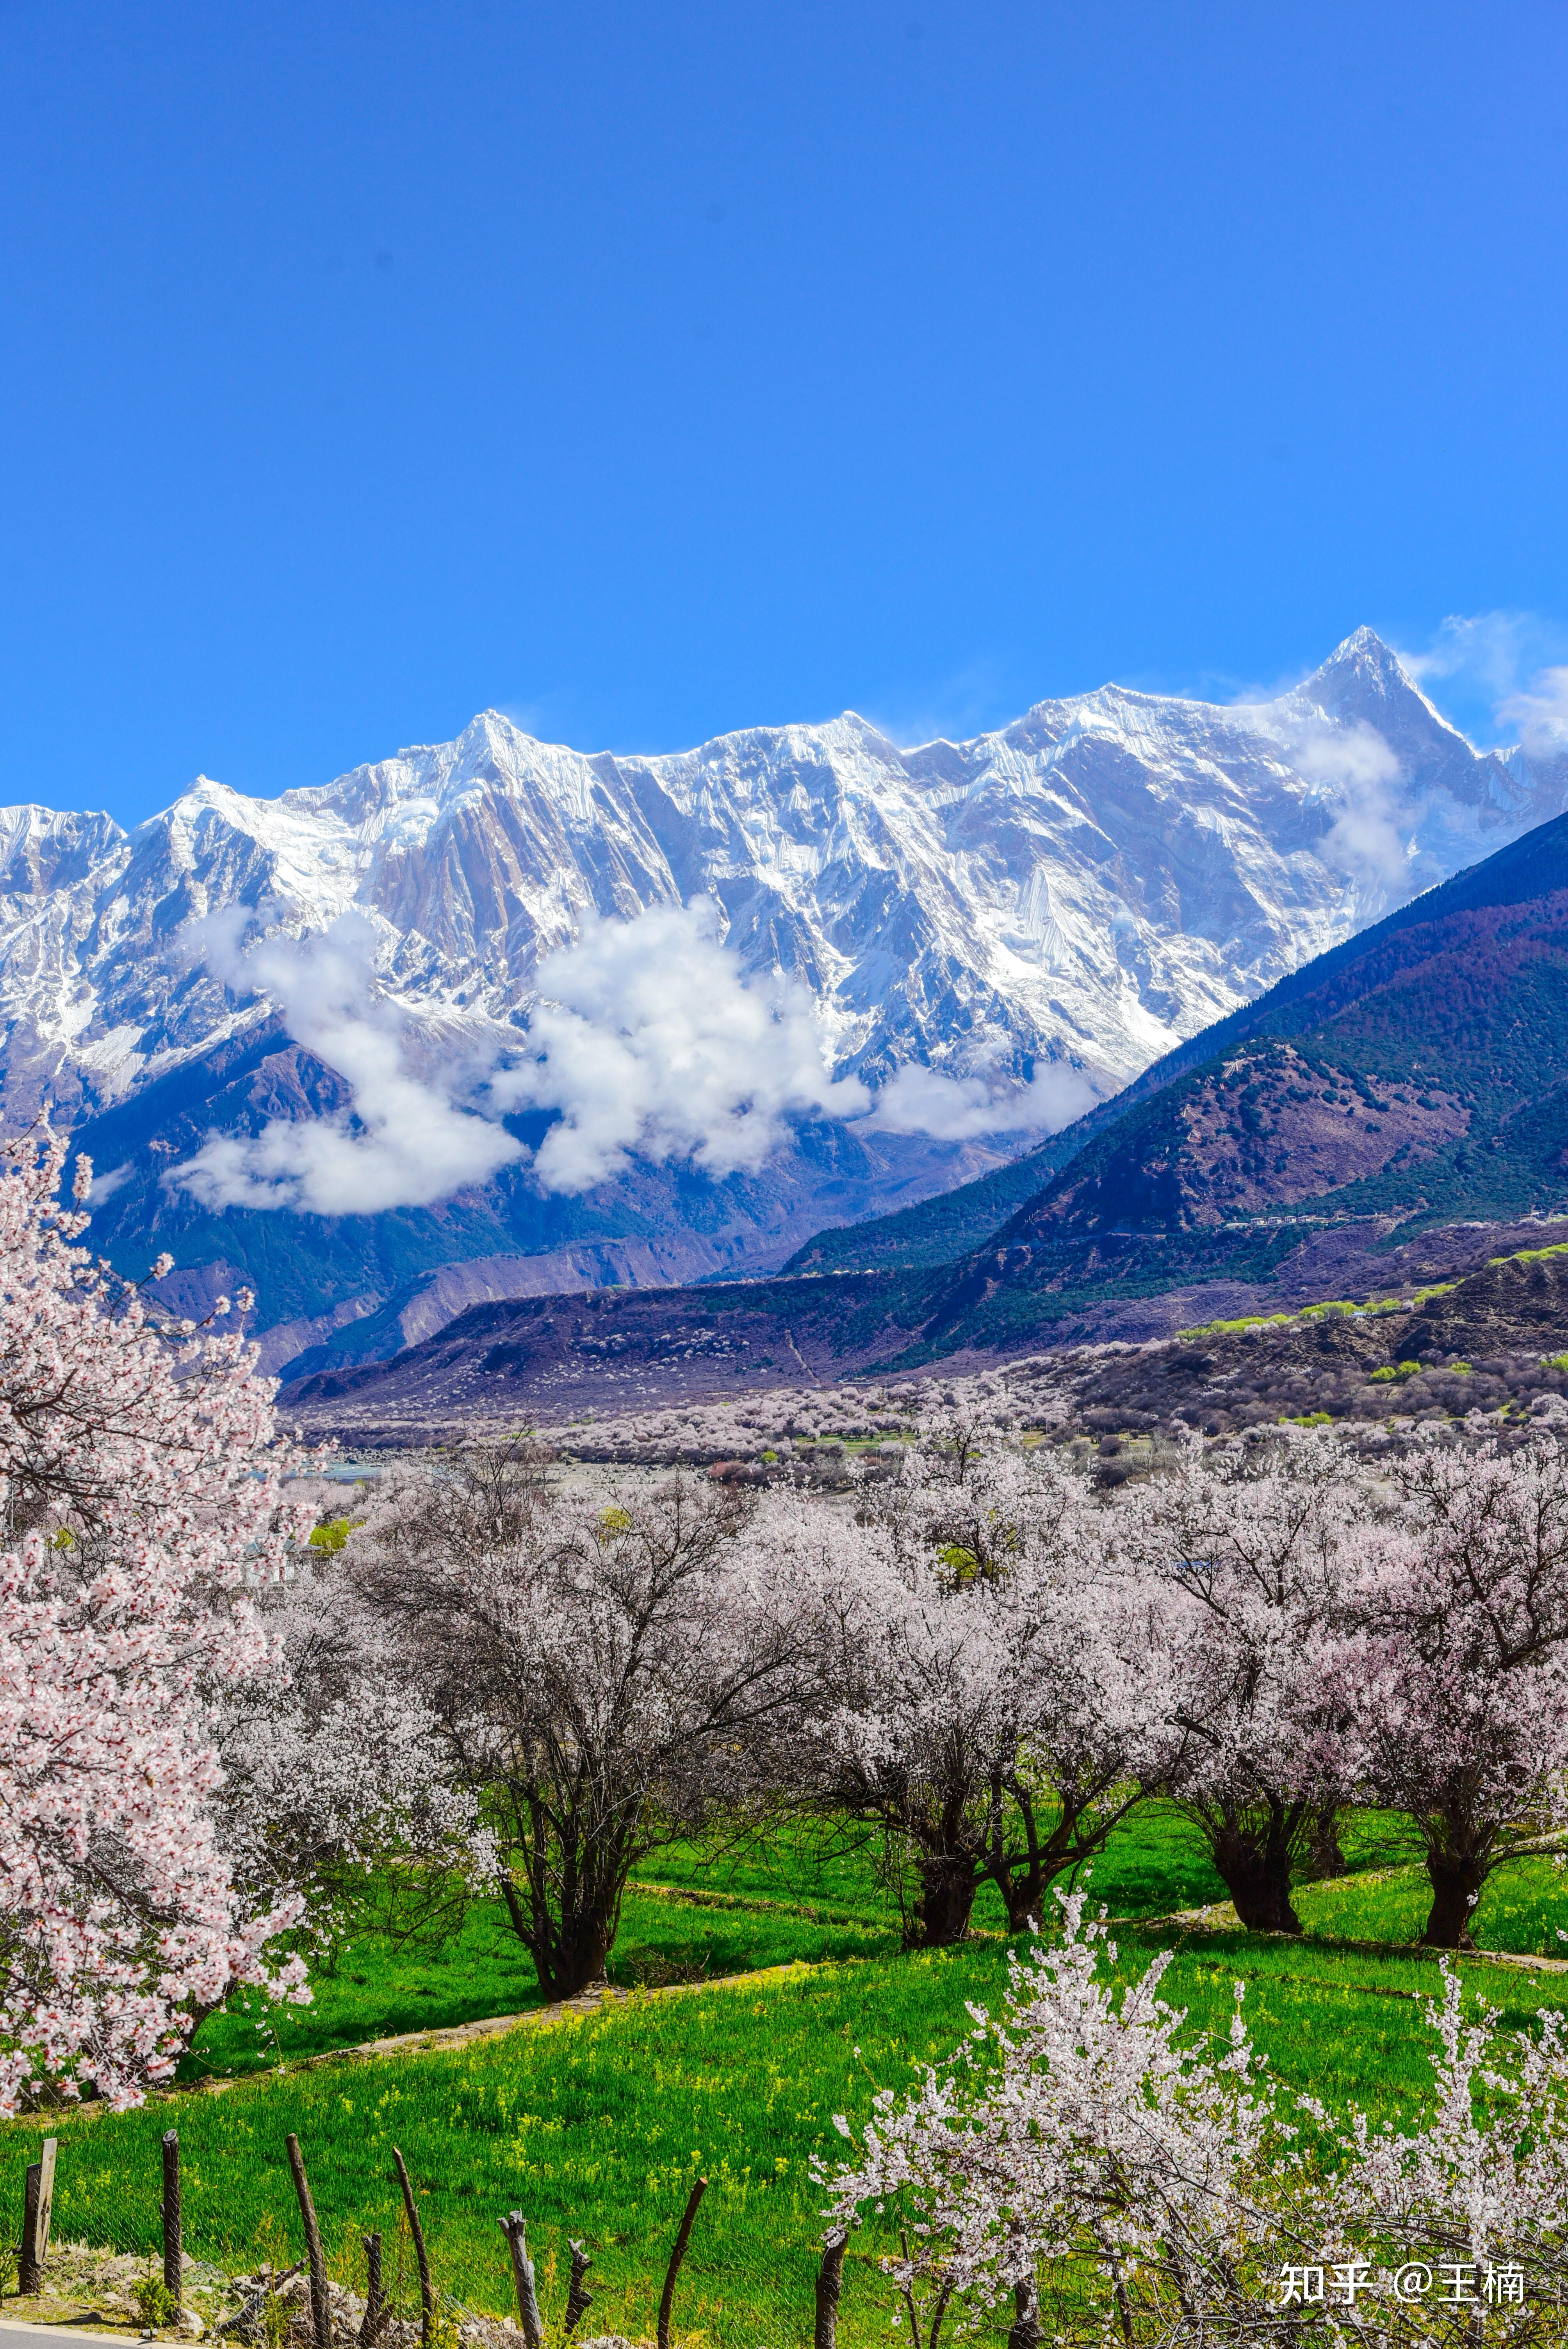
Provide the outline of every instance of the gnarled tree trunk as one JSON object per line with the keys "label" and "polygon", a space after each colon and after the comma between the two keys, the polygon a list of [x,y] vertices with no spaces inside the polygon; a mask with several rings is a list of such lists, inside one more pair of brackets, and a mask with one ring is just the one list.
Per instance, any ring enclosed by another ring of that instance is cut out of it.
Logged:
{"label": "gnarled tree trunk", "polygon": [[1290,1863],[1247,1837],[1218,1838],[1213,1847],[1214,1864],[1228,1889],[1241,1923],[1246,1930],[1299,1934],[1303,1927],[1290,1898]]}
{"label": "gnarled tree trunk", "polygon": [[1291,1899],[1291,1875],[1297,1847],[1311,1815],[1307,1806],[1268,1795],[1245,1809],[1198,1815],[1217,1870],[1229,1891],[1243,1927],[1252,1930],[1300,1934],[1303,1926]]}
{"label": "gnarled tree trunk", "polygon": [[[1080,1868],[1102,1852],[1112,1829],[1142,1799],[1139,1793],[1116,1801],[1104,1787],[1096,1787],[1087,1800],[1077,1795],[1057,1797],[1062,1806],[1043,1835],[1030,1788],[1016,1774],[997,1775],[992,1789],[990,1846],[980,1872],[996,1885],[1007,1911],[1009,1933],[1047,1925],[1052,1884],[1069,1870]],[[1012,1803],[1024,1831],[1024,1850],[1008,1851],[1006,1829],[1006,1804]]]}
{"label": "gnarled tree trunk", "polygon": [[1422,1945],[1443,1949],[1474,1947],[1470,1928],[1475,1904],[1489,1871],[1484,1862],[1475,1856],[1444,1857],[1429,1851],[1426,1860],[1433,1895],[1431,1909],[1422,1938]]}
{"label": "gnarled tree trunk", "polygon": [[916,1863],[919,1890],[907,1939],[912,1946],[932,1948],[949,1947],[964,1940],[968,1929],[978,1883],[973,1861],[966,1853],[942,1852],[920,1854]]}

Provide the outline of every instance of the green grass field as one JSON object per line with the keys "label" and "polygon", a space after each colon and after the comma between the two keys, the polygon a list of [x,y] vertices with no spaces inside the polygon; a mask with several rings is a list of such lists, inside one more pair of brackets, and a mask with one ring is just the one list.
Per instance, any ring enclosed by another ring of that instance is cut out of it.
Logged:
{"label": "green grass field", "polygon": [[[711,1855],[676,1846],[650,1862],[628,1895],[609,1973],[618,1988],[691,1983],[789,1963],[896,1956],[902,1940],[896,1903],[877,1875],[873,1848],[864,1841],[795,1837]],[[183,2079],[226,2077],[380,2036],[453,2026],[482,2016],[525,2011],[542,2002],[532,1971],[499,1901],[476,1904],[459,1937],[438,1947],[369,1937],[342,1948],[330,1971],[316,1976],[312,2006],[239,2009],[210,2018],[181,2071]],[[1195,1906],[1225,1897],[1199,1837],[1174,1811],[1152,1805],[1118,1835],[1094,1871],[1095,1896],[1118,1915]],[[1002,1937],[1006,1920],[998,1896],[987,1887],[974,1913],[976,1932]]]}
{"label": "green grass field", "polygon": [[[419,2192],[439,2283],[466,2305],[502,2313],[511,2297],[500,2213],[516,2205],[528,2214],[548,2311],[560,2313],[568,2235],[588,2239],[597,2297],[583,2331],[652,2335],[664,2260],[694,2177],[711,2179],[683,2281],[676,2329],[726,2345],[808,2339],[820,2199],[810,2176],[813,2155],[836,2156],[832,2112],[864,2115],[875,2085],[903,2085],[920,2061],[947,2054],[968,2025],[966,2001],[995,2004],[1006,1978],[999,1914],[978,1917],[982,1937],[950,1953],[900,1955],[896,1915],[864,1848],[829,1851],[789,1843],[727,1856],[666,1853],[630,1899],[616,1969],[625,1980],[798,1964],[733,1986],[689,1988],[460,2047],[268,2074],[129,2114],[63,2116],[55,2225],[60,2237],[151,2251],[158,2242],[159,2138],[172,2120],[181,2132],[187,2240],[197,2253],[238,2263],[301,2254],[284,2137],[294,2129],[304,2145],[335,2271],[354,2282],[361,2271],[360,2233],[380,2226],[411,2291],[389,2151],[401,2146]],[[1161,1945],[1178,1949],[1166,1988],[1197,2033],[1225,2024],[1239,1975],[1253,2034],[1284,2079],[1382,2113],[1414,2109],[1427,2091],[1420,2003],[1439,1984],[1430,1959],[1350,1951],[1329,1937],[1389,1940],[1419,1927],[1419,1892],[1394,1821],[1364,1816],[1343,1838],[1356,1875],[1302,1889],[1303,1941],[1162,1926],[1118,1928],[1120,1969],[1139,1968]],[[305,2020],[280,2026],[285,2054],[529,2005],[528,1969],[489,1908],[443,1952],[362,1944],[344,1953]],[[1176,1814],[1151,1806],[1130,1823],[1095,1874],[1094,1891],[1115,1915],[1187,1909],[1222,1897],[1194,1834]],[[1568,1922],[1568,1882],[1547,1864],[1527,1864],[1494,1887],[1480,1915],[1501,1946],[1556,1948],[1555,1925]],[[1544,2005],[1568,2005],[1568,1979],[1465,1961],[1467,1996],[1484,1995],[1508,2029],[1527,2029]],[[867,2250],[847,2274],[842,2332],[850,2344],[884,2334],[891,2304]],[[222,2070],[277,2058],[244,2016],[210,2023],[197,2059]],[[0,2197],[19,2207],[21,2170],[41,2135],[36,2123],[0,2129]]]}

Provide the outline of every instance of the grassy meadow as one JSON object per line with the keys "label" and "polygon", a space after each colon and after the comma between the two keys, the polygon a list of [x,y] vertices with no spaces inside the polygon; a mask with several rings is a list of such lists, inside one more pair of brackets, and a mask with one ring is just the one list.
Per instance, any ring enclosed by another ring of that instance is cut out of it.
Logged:
{"label": "grassy meadow", "polygon": [[[967,2002],[997,2003],[1007,1965],[999,1912],[977,1915],[978,1938],[948,1953],[901,1954],[897,1909],[865,1847],[789,1844],[714,1857],[665,1853],[631,1896],[614,1971],[625,1982],[653,1982],[624,2003],[455,2048],[293,2069],[297,2055],[392,2031],[436,2027],[535,2002],[529,1970],[492,1909],[475,1910],[459,1939],[440,1949],[355,1943],[318,1983],[316,2007],[277,2027],[279,2048],[249,2015],[213,2017],[190,2068],[239,2075],[264,2062],[275,2068],[121,2116],[81,2112],[49,2123],[61,2137],[56,2235],[150,2253],[159,2243],[159,2138],[172,2123],[181,2128],[187,2243],[194,2253],[237,2265],[302,2255],[284,2137],[295,2130],[304,2149],[334,2271],[353,2282],[362,2274],[361,2233],[382,2228],[405,2302],[415,2290],[389,2154],[401,2147],[419,2193],[438,2283],[467,2307],[504,2313],[511,2302],[501,2211],[526,2211],[548,2314],[563,2302],[567,2236],[587,2239],[596,2298],[583,2332],[652,2336],[665,2257],[695,2176],[710,2179],[679,2292],[677,2331],[718,2345],[809,2339],[821,2199],[810,2176],[813,2157],[837,2158],[833,2112],[862,2116],[876,2085],[903,2086],[921,2062],[946,2054],[968,2027]],[[1364,1815],[1343,1837],[1353,1875],[1301,1889],[1302,1942],[1173,1925],[1118,1926],[1119,1971],[1140,1970],[1158,1947],[1177,1949],[1166,1990],[1196,2033],[1224,2028],[1240,1976],[1253,2033],[1284,2079],[1381,2113],[1414,2109],[1429,2088],[1421,2002],[1438,1985],[1430,1959],[1346,1948],[1419,1930],[1419,1880],[1394,1821]],[[1129,1822],[1095,1873],[1094,1890],[1116,1917],[1155,1916],[1222,1899],[1199,1840],[1175,1812],[1151,1806]],[[1480,1937],[1500,1947],[1556,1950],[1556,1924],[1568,1924],[1568,1883],[1547,1863],[1529,1863],[1495,1885],[1480,1912]],[[1527,2029],[1544,2005],[1568,2005],[1568,1978],[1464,1961],[1467,1994],[1485,1996],[1507,2029]],[[851,2344],[885,2333],[890,2299],[867,2243],[847,2269],[841,2333]],[[19,2211],[22,2168],[42,2133],[34,2123],[0,2129],[0,2194]]]}

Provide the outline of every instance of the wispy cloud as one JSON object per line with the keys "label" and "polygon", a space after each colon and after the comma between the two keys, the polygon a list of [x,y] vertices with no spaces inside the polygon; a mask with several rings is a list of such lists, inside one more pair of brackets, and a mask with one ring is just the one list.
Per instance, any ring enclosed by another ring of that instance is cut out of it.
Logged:
{"label": "wispy cloud", "polygon": [[1369,724],[1360,720],[1353,725],[1312,728],[1293,748],[1297,771],[1331,791],[1339,809],[1325,837],[1315,845],[1324,861],[1353,881],[1380,889],[1395,888],[1408,881],[1408,812],[1402,806],[1398,790],[1402,778],[1401,763],[1384,737]]}
{"label": "wispy cloud", "polygon": [[1398,647],[1398,657],[1410,678],[1477,740],[1494,734],[1510,740],[1522,740],[1527,750],[1561,750],[1568,737],[1563,729],[1563,664],[1568,661],[1568,626],[1533,612],[1497,610],[1447,617],[1424,646]]}
{"label": "wispy cloud", "polygon": [[1562,751],[1568,744],[1568,666],[1556,665],[1537,672],[1529,689],[1507,695],[1498,705],[1497,715],[1502,724],[1516,728],[1525,750],[1542,755]]}
{"label": "wispy cloud", "polygon": [[86,1204],[90,1211],[107,1204],[131,1178],[134,1170],[129,1163],[125,1163],[113,1169],[95,1174],[87,1193]]}
{"label": "wispy cloud", "polygon": [[233,916],[201,926],[203,959],[236,990],[268,995],[294,1040],[345,1079],[353,1092],[353,1110],[318,1118],[271,1121],[255,1136],[211,1135],[194,1156],[164,1176],[210,1206],[279,1207],[335,1216],[428,1205],[469,1185],[481,1184],[525,1153],[501,1124],[464,1103],[477,1072],[459,1063],[443,1078],[418,1072],[412,1059],[407,1016],[377,988],[376,932],[363,918],[349,914],[316,937],[266,939],[244,955],[237,945],[242,908]]}
{"label": "wispy cloud", "polygon": [[902,748],[916,748],[936,740],[965,741],[1021,715],[1022,701],[1016,707],[1007,699],[1000,663],[980,657],[919,694],[876,702],[861,712],[892,741]]}
{"label": "wispy cloud", "polygon": [[1425,647],[1397,647],[1401,663],[1410,677],[1422,685],[1457,679],[1473,680],[1496,700],[1518,687],[1520,681],[1544,659],[1552,640],[1563,633],[1532,613],[1495,610],[1473,615],[1451,615],[1444,619]]}
{"label": "wispy cloud", "polygon": [[559,696],[546,695],[533,699],[506,699],[495,704],[499,713],[523,734],[542,742],[553,742],[562,739]]}
{"label": "wispy cloud", "polygon": [[1013,1088],[977,1075],[954,1079],[918,1063],[901,1066],[877,1096],[873,1123],[887,1131],[953,1140],[1024,1131],[1056,1133],[1094,1106],[1098,1096],[1086,1077],[1071,1068],[1052,1062],[1037,1070],[1030,1083]]}

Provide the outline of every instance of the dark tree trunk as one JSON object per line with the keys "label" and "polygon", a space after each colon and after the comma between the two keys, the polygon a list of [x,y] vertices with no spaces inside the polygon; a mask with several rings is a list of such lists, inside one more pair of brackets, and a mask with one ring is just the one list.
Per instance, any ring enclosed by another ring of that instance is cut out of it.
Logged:
{"label": "dark tree trunk", "polygon": [[947,1852],[921,1854],[917,1860],[919,1891],[908,1937],[911,1946],[932,1948],[949,1947],[962,1940],[967,1931],[977,1887],[974,1864],[966,1855]]}
{"label": "dark tree trunk", "polygon": [[520,1891],[514,1881],[503,1876],[501,1888],[513,1930],[533,1961],[542,1990],[552,2000],[568,1999],[603,1980],[619,1922],[620,1895],[618,1888],[600,1902],[581,1902],[558,1920],[547,1911],[540,1915],[527,1890]]}
{"label": "dark tree trunk", "polygon": [[1300,1934],[1303,1927],[1290,1898],[1291,1856],[1288,1843],[1271,1835],[1261,1835],[1242,1826],[1211,1833],[1211,1847],[1215,1867],[1230,1893],[1241,1923],[1246,1930]]}
{"label": "dark tree trunk", "polygon": [[[1006,1780],[999,1774],[993,1781],[991,1805],[991,1848],[988,1872],[1001,1894],[1007,1912],[1009,1933],[1023,1933],[1032,1921],[1040,1926],[1048,1876],[1041,1850],[1034,1806],[1027,1791],[1016,1778]],[[1025,1830],[1026,1850],[1021,1858],[1010,1858],[1006,1851],[1004,1795],[1011,1795]]]}
{"label": "dark tree trunk", "polygon": [[554,1938],[550,1964],[550,1981],[545,1985],[556,1999],[569,1998],[605,1980],[607,1961],[618,1921],[618,1900],[614,1914],[592,1913],[567,1920]]}
{"label": "dark tree trunk", "polygon": [[1029,1865],[1016,1871],[1005,1873],[999,1884],[1006,1909],[1009,1934],[1022,1933],[1033,1923],[1043,1928],[1045,1902],[1047,1887],[1044,1870],[1037,1865]]}
{"label": "dark tree trunk", "polygon": [[1032,1924],[1043,1930],[1056,1913],[1051,1887],[1058,1878],[1095,1859],[1104,1849],[1107,1835],[1098,1830],[1078,1836],[1075,1820],[1069,1828],[1054,1835],[1045,1846],[1034,1847],[1025,1858],[986,1871],[1000,1891],[1006,1909],[1010,1934],[1023,1933]]}
{"label": "dark tree trunk", "polygon": [[[1009,1933],[1021,1933],[1032,1924],[1043,1930],[1051,1912],[1051,1886],[1068,1871],[1080,1868],[1103,1852],[1110,1832],[1134,1806],[1136,1797],[1107,1803],[1105,1788],[1083,1803],[1062,1797],[1062,1809],[1043,1838],[1030,1791],[1016,1775],[994,1780],[988,1849],[980,1873],[996,1885],[1006,1909]],[[1024,1832],[1024,1851],[1008,1852],[1006,1830],[1006,1802],[1011,1800]]]}
{"label": "dark tree trunk", "polygon": [[1433,1893],[1432,1906],[1422,1938],[1422,1945],[1448,1950],[1473,1946],[1470,1929],[1474,1903],[1489,1873],[1484,1861],[1473,1857],[1457,1858],[1428,1853],[1427,1865]]}
{"label": "dark tree trunk", "polygon": [[1312,1881],[1343,1877],[1348,1873],[1348,1866],[1337,1837],[1337,1811],[1332,1809],[1319,1815],[1314,1826],[1308,1845],[1303,1872]]}

